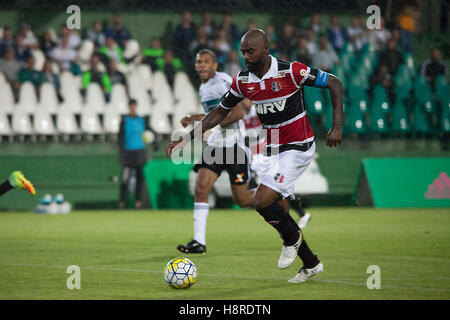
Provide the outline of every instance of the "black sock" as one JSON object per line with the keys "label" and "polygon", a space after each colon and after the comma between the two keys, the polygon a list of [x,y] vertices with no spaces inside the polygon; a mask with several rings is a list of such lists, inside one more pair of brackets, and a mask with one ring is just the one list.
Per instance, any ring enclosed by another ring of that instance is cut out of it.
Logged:
{"label": "black sock", "polygon": [[295,200],[290,200],[290,205],[293,210],[301,217],[303,217],[305,215],[305,211],[303,209],[301,205],[301,200],[297,198],[293,199]]}
{"label": "black sock", "polygon": [[303,239],[301,243],[298,251],[298,255],[301,259],[303,262],[305,268],[309,269],[315,267],[319,262],[319,260],[316,255],[315,256],[309,248],[305,240]]}
{"label": "black sock", "polygon": [[9,191],[12,189],[13,189],[13,187],[10,183],[9,180],[7,180],[1,184],[0,187],[0,196]]}

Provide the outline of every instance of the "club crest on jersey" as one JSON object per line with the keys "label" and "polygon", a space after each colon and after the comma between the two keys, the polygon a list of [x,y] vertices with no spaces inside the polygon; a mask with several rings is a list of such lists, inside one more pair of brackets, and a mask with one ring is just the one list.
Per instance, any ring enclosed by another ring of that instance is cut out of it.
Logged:
{"label": "club crest on jersey", "polygon": [[272,91],[277,92],[281,90],[281,86],[280,82],[276,81],[277,82],[273,82],[272,85]]}
{"label": "club crest on jersey", "polygon": [[283,183],[284,179],[284,175],[280,174],[282,173],[277,173],[276,175],[275,173],[274,180],[278,183]]}

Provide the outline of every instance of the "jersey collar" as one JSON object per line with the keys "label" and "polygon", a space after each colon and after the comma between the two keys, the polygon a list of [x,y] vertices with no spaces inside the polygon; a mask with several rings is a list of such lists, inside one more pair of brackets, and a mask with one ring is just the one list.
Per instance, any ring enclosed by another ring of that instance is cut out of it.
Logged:
{"label": "jersey collar", "polygon": [[269,55],[271,58],[271,65],[268,71],[263,75],[262,79],[259,78],[254,74],[250,72],[249,71],[248,81],[251,82],[259,82],[266,79],[273,77],[276,77],[278,74],[278,63],[276,58],[271,55]]}

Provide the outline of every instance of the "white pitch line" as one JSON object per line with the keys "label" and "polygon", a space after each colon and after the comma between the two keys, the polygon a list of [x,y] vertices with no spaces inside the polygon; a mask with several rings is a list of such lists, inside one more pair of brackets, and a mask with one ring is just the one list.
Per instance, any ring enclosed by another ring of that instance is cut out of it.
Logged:
{"label": "white pitch line", "polygon": [[[212,274],[202,273],[201,276],[211,277],[230,278],[243,279],[254,280],[252,279],[261,280],[283,280],[285,281],[291,278],[280,278],[265,276],[250,276],[226,274]],[[141,269],[119,268],[110,268],[100,267],[84,266],[80,266],[80,269],[84,269],[100,271],[108,271],[131,272],[145,273],[162,274],[164,271],[146,270]],[[441,292],[450,292],[450,289],[440,288],[409,287],[392,285],[382,285],[381,288],[401,289],[408,290],[430,291]],[[53,265],[41,264],[31,264],[9,263],[4,263],[0,262],[0,266],[10,266],[33,267],[53,268],[62,269],[67,269],[68,266]],[[355,282],[351,281],[341,280],[337,280],[319,279],[315,278],[310,280],[316,282],[333,283],[346,285],[359,286],[366,286],[366,283]],[[400,280],[399,278],[394,280]]]}

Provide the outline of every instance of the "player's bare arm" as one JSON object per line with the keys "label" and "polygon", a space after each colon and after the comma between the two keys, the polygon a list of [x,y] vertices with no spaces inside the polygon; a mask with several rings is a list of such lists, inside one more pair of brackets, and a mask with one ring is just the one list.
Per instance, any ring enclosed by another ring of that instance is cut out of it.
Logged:
{"label": "player's bare arm", "polygon": [[201,122],[194,127],[190,132],[181,139],[177,141],[172,142],[167,146],[166,150],[166,154],[170,157],[173,151],[184,147],[189,141],[194,139],[202,135],[206,131],[214,127],[219,124],[223,120],[224,120],[231,110],[232,109],[226,109],[219,106],[215,108],[204,117]]}
{"label": "player's bare arm", "polygon": [[201,121],[205,116],[205,114],[203,113],[199,114],[195,114],[188,116],[183,117],[180,121],[183,127],[186,127],[191,124],[197,121]]}
{"label": "player's bare arm", "polygon": [[243,118],[244,115],[242,103],[241,101],[235,108],[231,109],[231,111],[225,119],[219,124],[221,126],[219,127],[225,128],[230,125],[238,121]]}
{"label": "player's bare arm", "polygon": [[330,147],[335,147],[341,144],[342,140],[342,123],[343,101],[343,87],[341,82],[336,76],[330,75],[328,80],[327,87],[329,89],[333,111],[333,123],[331,128],[327,135],[327,140],[326,144]]}

